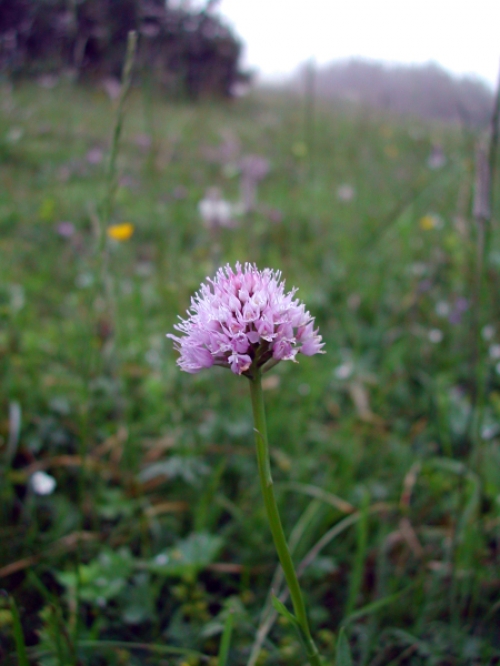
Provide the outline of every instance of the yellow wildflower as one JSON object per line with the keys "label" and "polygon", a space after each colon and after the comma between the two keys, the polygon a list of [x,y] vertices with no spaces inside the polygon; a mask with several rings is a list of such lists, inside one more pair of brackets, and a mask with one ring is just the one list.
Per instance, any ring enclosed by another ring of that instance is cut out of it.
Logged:
{"label": "yellow wildflower", "polygon": [[387,157],[391,158],[389,159],[394,159],[398,157],[399,153],[398,149],[395,145],[391,144],[385,146],[384,151]]}
{"label": "yellow wildflower", "polygon": [[39,209],[39,217],[45,222],[52,222],[55,218],[56,203],[54,199],[50,198],[45,198],[42,202]]}
{"label": "yellow wildflower", "polygon": [[292,146],[291,150],[292,150],[293,155],[297,158],[303,158],[307,156],[308,152],[308,148],[306,143],[302,141],[296,141]]}
{"label": "yellow wildflower", "polygon": [[107,233],[108,237],[119,242],[129,240],[134,232],[134,228],[133,224],[129,223],[118,224],[112,225],[107,228]]}
{"label": "yellow wildflower", "polygon": [[422,217],[421,217],[419,222],[421,230],[428,231],[436,228],[440,228],[442,225],[440,218],[436,215],[432,214],[428,214]]}

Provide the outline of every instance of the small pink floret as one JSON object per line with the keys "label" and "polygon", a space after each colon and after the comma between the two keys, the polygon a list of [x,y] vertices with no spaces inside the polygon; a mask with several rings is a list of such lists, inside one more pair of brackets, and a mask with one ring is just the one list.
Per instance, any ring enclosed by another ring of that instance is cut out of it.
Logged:
{"label": "small pink floret", "polygon": [[229,264],[219,269],[215,277],[202,284],[199,291],[192,299],[187,318],[174,326],[182,335],[169,334],[179,355],[178,364],[181,369],[190,373],[196,373],[215,364],[230,368],[234,374],[246,374],[253,365],[264,366],[270,360],[294,360],[298,352],[308,356],[323,352],[322,338],[314,328],[314,320],[301,302],[294,298],[296,290],[285,293],[280,271],[265,269],[260,272],[254,264],[246,263],[243,267],[237,262],[235,272]]}

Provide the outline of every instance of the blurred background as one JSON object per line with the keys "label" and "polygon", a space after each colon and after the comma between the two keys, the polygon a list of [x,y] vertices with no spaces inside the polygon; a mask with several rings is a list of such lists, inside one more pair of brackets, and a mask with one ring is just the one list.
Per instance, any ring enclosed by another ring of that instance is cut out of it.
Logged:
{"label": "blurred background", "polygon": [[250,2],[164,2],[160,0],[0,0],[0,663],[8,665],[304,666],[299,640],[270,603],[270,589],[287,602],[259,491],[247,380],[218,367],[191,376],[179,371],[169,334],[203,281],[223,264],[248,261],[282,271],[288,290],[295,286],[324,336],[326,355],[278,365],[264,380],[273,470],[283,522],[303,584],[315,637],[327,664],[333,663],[339,627],[344,626],[356,666],[480,666],[500,663],[500,397],[498,91],[500,5],[496,2]]}

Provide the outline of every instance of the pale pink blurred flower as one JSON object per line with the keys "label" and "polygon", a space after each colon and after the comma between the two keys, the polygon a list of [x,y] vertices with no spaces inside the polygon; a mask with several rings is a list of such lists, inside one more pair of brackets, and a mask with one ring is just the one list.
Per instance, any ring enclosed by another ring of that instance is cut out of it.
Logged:
{"label": "pale pink blurred flower", "polygon": [[361,296],[357,293],[354,293],[350,294],[347,300],[347,304],[350,310],[356,311],[360,306],[361,304]]}
{"label": "pale pink blurred flower", "polygon": [[40,87],[47,89],[53,89],[57,85],[59,81],[59,77],[54,74],[42,74],[37,78],[37,82]]}
{"label": "pale pink blurred flower", "polygon": [[430,291],[433,285],[433,281],[429,278],[427,278],[422,280],[418,283],[417,288],[419,293],[424,293]]}
{"label": "pale pink blurred flower", "polygon": [[145,37],[152,39],[156,37],[160,34],[161,30],[160,25],[150,22],[146,23],[143,23],[140,28],[140,34]]}
{"label": "pale pink blurred flower", "polygon": [[491,358],[496,360],[500,358],[500,345],[498,344],[494,344],[489,347],[489,354]]}
{"label": "pale pink blurred flower", "polygon": [[345,202],[349,202],[353,200],[355,196],[355,190],[353,186],[348,184],[341,184],[337,189],[337,197],[340,201]]}
{"label": "pale pink blurred flower", "polygon": [[131,176],[126,174],[122,176],[121,176],[119,180],[119,186],[127,189],[134,190],[138,188],[138,182]]}
{"label": "pale pink blurred flower", "polygon": [[185,187],[181,185],[174,188],[172,195],[175,200],[182,200],[187,198],[188,194],[188,189]]}
{"label": "pale pink blurred flower", "polygon": [[140,133],[134,136],[134,141],[135,145],[139,148],[143,150],[147,150],[151,147],[152,141],[151,136],[145,133]]}
{"label": "pale pink blurred flower", "polygon": [[103,151],[99,148],[96,147],[89,150],[86,155],[86,159],[89,164],[96,165],[102,162],[104,156]]}
{"label": "pale pink blurred flower", "polygon": [[174,327],[184,336],[168,335],[174,342],[175,349],[181,354],[177,362],[182,370],[192,374],[216,364],[230,369],[234,374],[248,374],[252,365],[269,367],[282,360],[294,360],[298,352],[308,356],[323,352],[324,343],[314,326],[314,319],[299,300],[294,298],[296,289],[285,294],[280,272],[269,269],[259,270],[254,264],[246,263],[243,267],[237,262],[235,273],[229,265],[219,269],[214,279],[209,279],[192,299],[188,317]]}
{"label": "pale pink blurred flower", "polygon": [[239,167],[241,173],[240,188],[240,194],[243,207],[247,213],[255,208],[257,196],[257,184],[268,174],[270,167],[269,163],[267,159],[258,155],[247,155],[240,160]]}
{"label": "pale pink blurred flower", "polygon": [[65,238],[69,238],[73,236],[75,232],[75,228],[73,224],[67,221],[62,221],[57,226],[57,232],[61,237]]}
{"label": "pale pink blurred flower", "polygon": [[277,224],[283,221],[283,213],[280,209],[276,208],[265,209],[265,213],[270,221]]}
{"label": "pale pink blurred flower", "polygon": [[460,297],[455,300],[452,310],[449,315],[448,320],[451,324],[456,325],[461,323],[463,314],[469,309],[469,302],[465,297]]}
{"label": "pale pink blurred flower", "polygon": [[257,155],[246,155],[240,160],[239,165],[242,174],[256,181],[262,180],[269,172],[270,168],[269,161],[264,157]]}
{"label": "pale pink blurred flower", "polygon": [[71,166],[69,165],[62,165],[59,169],[57,173],[57,177],[59,181],[63,182],[67,182],[71,177],[73,174],[73,170]]}
{"label": "pale pink blurred flower", "polygon": [[120,81],[114,78],[107,78],[102,81],[102,86],[110,99],[115,101],[120,96],[121,90],[121,85]]}
{"label": "pale pink blurred flower", "polygon": [[231,96],[234,97],[240,98],[245,96],[249,93],[251,89],[251,85],[249,81],[238,81],[232,84],[231,89]]}
{"label": "pale pink blurred flower", "polygon": [[239,141],[232,133],[228,132],[223,136],[222,142],[217,147],[206,147],[203,151],[206,159],[211,162],[223,165],[234,165],[236,162],[240,153],[241,147]]}
{"label": "pale pink blurred flower", "polygon": [[489,325],[484,326],[481,332],[481,335],[483,339],[487,341],[492,340],[495,335],[495,328],[493,325],[489,324]]}
{"label": "pale pink blurred flower", "polygon": [[434,145],[430,154],[428,158],[427,163],[428,168],[432,170],[436,170],[442,168],[446,163],[446,157],[442,147],[438,145]]}

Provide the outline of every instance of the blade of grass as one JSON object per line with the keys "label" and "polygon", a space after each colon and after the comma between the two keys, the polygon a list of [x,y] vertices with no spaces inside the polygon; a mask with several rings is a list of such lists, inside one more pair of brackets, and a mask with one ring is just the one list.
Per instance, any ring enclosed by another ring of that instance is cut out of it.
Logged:
{"label": "blade of grass", "polygon": [[375,613],[379,610],[389,605],[408,592],[415,587],[416,583],[412,583],[398,592],[368,604],[356,611],[352,613],[343,620],[342,626],[344,626],[362,618]]}
{"label": "blade of grass", "polygon": [[219,650],[217,666],[226,666],[229,653],[230,646],[234,622],[234,614],[230,611],[227,616],[222,636]]}
{"label": "blade of grass", "polygon": [[211,660],[208,656],[195,650],[185,648],[181,648],[163,645],[134,642],[106,640],[83,640],[79,642],[79,648],[96,650],[103,649],[117,649],[138,650],[160,655],[177,655],[198,658],[205,662]]}
{"label": "blade of grass", "polygon": [[487,386],[487,364],[485,355],[482,351],[481,330],[488,298],[494,285],[488,283],[488,260],[491,244],[492,218],[499,133],[500,107],[500,73],[496,87],[487,145],[480,145],[477,152],[476,163],[476,177],[474,197],[473,214],[476,225],[476,261],[472,299],[472,310],[471,333],[472,342],[471,361],[471,387],[471,416],[469,426],[469,435],[471,442],[471,458],[476,469],[480,466],[482,454],[481,431],[485,409]]}
{"label": "blade of grass", "polygon": [[[269,592],[261,614],[261,619],[252,648],[247,666],[255,666],[266,638],[270,630],[278,615],[277,611],[273,608],[273,596],[278,595],[283,582],[283,571],[280,565],[278,565],[272,579]],[[296,524],[290,536],[289,543],[290,550],[293,555],[306,529],[322,504],[317,500],[310,503]],[[282,595],[279,599],[283,602]]]}
{"label": "blade of grass", "polygon": [[353,662],[349,644],[347,639],[345,635],[345,629],[342,627],[339,632],[337,640],[336,651],[335,666],[352,666]]}
{"label": "blade of grass", "polygon": [[343,513],[354,513],[356,509],[353,505],[334,494],[324,490],[312,484],[308,484],[295,482],[283,483],[279,487],[303,493],[321,500],[324,502],[329,504]]}
{"label": "blade of grass", "polygon": [[[323,549],[340,534],[353,525],[357,523],[360,518],[360,512],[348,516],[334,525],[310,550],[302,560],[297,569],[297,573],[300,578],[309,565],[312,563]],[[276,619],[278,614],[272,609],[268,615],[264,617],[265,609],[263,610],[263,619],[261,620],[247,666],[255,666],[263,644]],[[385,503],[378,503],[369,507],[369,513],[376,513],[380,511],[385,511],[394,507]],[[279,596],[280,602],[285,602],[288,597],[288,591],[285,589]],[[290,539],[291,547],[293,553],[292,539]],[[279,566],[277,573],[282,570]]]}
{"label": "blade of grass", "polygon": [[364,565],[366,557],[368,534],[368,522],[369,494],[365,491],[360,512],[360,519],[357,525],[357,542],[356,555],[350,581],[349,588],[348,598],[346,606],[345,615],[347,616],[351,615],[354,609],[362,584]]}
{"label": "blade of grass", "polygon": [[16,645],[16,652],[19,666],[29,666],[24,636],[19,613],[16,603],[12,595],[9,599],[10,608],[12,616],[14,640]]}
{"label": "blade of grass", "polygon": [[76,650],[62,612],[58,597],[50,592],[33,570],[29,570],[28,574],[28,578],[33,585],[45,600],[50,610],[50,616],[46,619],[52,626],[52,634],[54,637],[58,658],[60,663],[64,662],[66,658],[72,659],[72,663],[76,664],[78,660]]}

